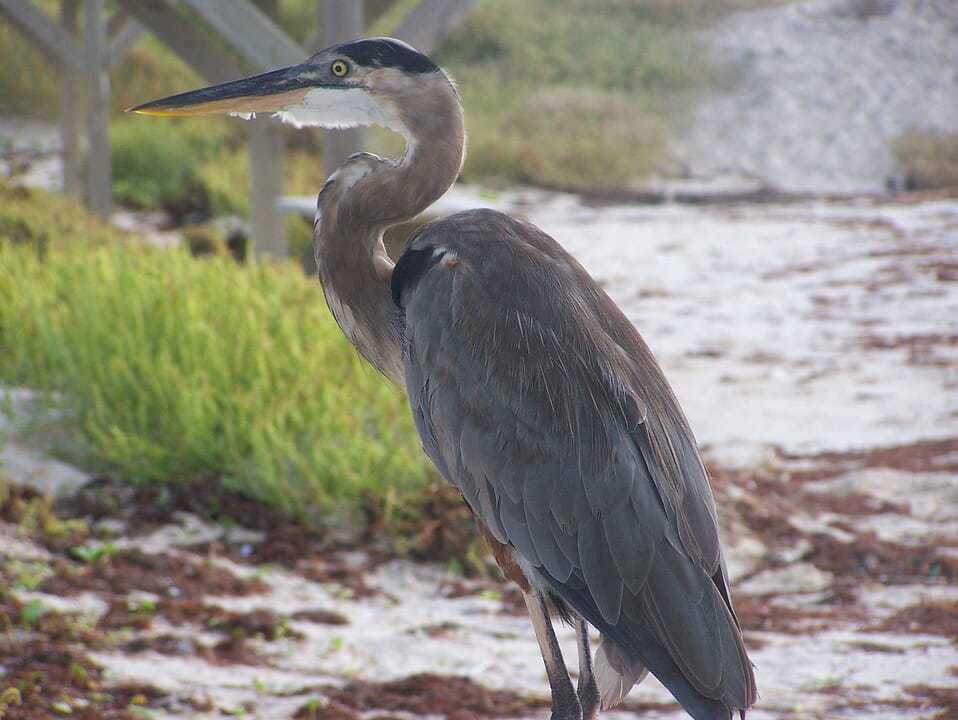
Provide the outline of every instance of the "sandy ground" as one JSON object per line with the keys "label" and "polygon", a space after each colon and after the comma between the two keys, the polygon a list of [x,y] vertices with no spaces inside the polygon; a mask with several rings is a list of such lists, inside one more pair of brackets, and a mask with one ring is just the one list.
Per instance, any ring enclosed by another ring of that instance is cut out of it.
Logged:
{"label": "sandy ground", "polygon": [[[570,196],[526,192],[501,196],[497,201],[543,226],[580,259],[640,328],[672,381],[711,463],[739,609],[757,672],[761,700],[750,718],[948,718],[958,708],[958,200],[940,197],[721,207],[591,207]],[[384,559],[364,550],[307,550],[295,563],[269,561],[264,533],[209,524],[188,513],[176,513],[159,526],[133,533],[124,519],[107,519],[120,534],[114,566],[133,549],[215,569],[256,584],[250,591],[190,589],[175,578],[157,587],[145,581],[60,584],[52,578],[15,597],[97,617],[113,604],[194,600],[250,618],[254,611],[270,611],[290,631],[223,650],[209,624],[171,619],[169,607],[146,624],[114,622],[113,642],[90,652],[104,668],[104,682],[150,685],[159,694],[146,711],[155,718],[240,716],[265,718],[405,718],[425,716],[407,701],[368,700],[352,683],[403,680],[422,672],[464,677],[487,688],[511,691],[489,707],[467,703],[465,689],[435,706],[437,718],[547,717],[547,709],[506,710],[507,698],[542,699],[548,687],[532,634],[505,585],[466,581],[442,566]],[[663,688],[650,678],[632,693],[625,708],[602,717],[683,718]],[[0,524],[0,554],[7,564],[49,555],[12,524]],[[5,450],[11,480],[29,481],[32,459],[46,459],[19,441]],[[567,658],[575,658],[572,633],[559,630]]]}

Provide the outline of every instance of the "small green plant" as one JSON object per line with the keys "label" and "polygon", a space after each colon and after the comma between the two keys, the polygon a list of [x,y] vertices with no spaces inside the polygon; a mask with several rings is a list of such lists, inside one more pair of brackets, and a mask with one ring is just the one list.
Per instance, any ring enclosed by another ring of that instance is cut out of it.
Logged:
{"label": "small green plant", "polygon": [[18,502],[17,513],[19,517],[19,527],[28,534],[36,535],[59,545],[75,543],[85,539],[89,534],[89,527],[86,521],[78,518],[70,519],[62,519],[54,512],[50,498],[45,496],[38,496],[25,501]]}
{"label": "small green plant", "polygon": [[308,720],[315,720],[322,705],[321,701],[317,698],[314,697],[307,700],[301,708],[301,716],[304,717]]}
{"label": "small green plant", "polygon": [[282,639],[290,635],[291,630],[288,617],[281,617],[272,630],[272,635],[270,639],[275,640]]}
{"label": "small green plant", "polygon": [[343,601],[354,600],[355,594],[352,589],[335,582],[330,582],[323,585],[324,589],[334,598]]}
{"label": "small green plant", "polygon": [[73,557],[88,564],[96,564],[104,560],[109,560],[115,553],[117,549],[114,543],[110,542],[104,542],[102,543],[92,543],[71,548],[70,553]]}
{"label": "small green plant", "polygon": [[15,589],[31,591],[39,587],[45,579],[54,573],[47,563],[23,561],[14,559],[7,562],[5,569],[5,573],[12,578],[12,585]]}
{"label": "small green plant", "polygon": [[34,627],[40,620],[44,616],[50,611],[40,600],[36,599],[25,604],[21,610],[21,619],[27,627]]}
{"label": "small green plant", "polygon": [[157,607],[156,599],[145,597],[144,598],[134,599],[129,599],[127,603],[127,609],[132,613],[144,615],[152,615],[156,613]]}
{"label": "small green plant", "polygon": [[87,686],[90,681],[89,673],[83,665],[76,661],[72,661],[69,666],[68,671],[70,678],[83,686]]}
{"label": "small green plant", "polygon": [[254,677],[252,682],[254,691],[259,695],[266,694],[269,692],[269,686],[268,682],[258,677]]}

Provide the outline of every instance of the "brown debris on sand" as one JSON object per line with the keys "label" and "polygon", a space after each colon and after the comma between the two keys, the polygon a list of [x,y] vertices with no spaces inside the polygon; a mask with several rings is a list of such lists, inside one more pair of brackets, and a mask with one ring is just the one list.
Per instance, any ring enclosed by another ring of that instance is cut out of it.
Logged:
{"label": "brown debris on sand", "polygon": [[922,684],[905,687],[906,692],[914,698],[917,706],[921,709],[941,709],[931,720],[954,720],[958,715],[958,688],[953,685],[946,687],[942,687]]}
{"label": "brown debris on sand", "polygon": [[333,625],[348,625],[350,620],[340,613],[333,611],[318,609],[311,609],[296,612],[291,615],[292,619],[311,623]]}
{"label": "brown debris on sand", "polygon": [[142,710],[161,707],[169,703],[165,693],[147,684],[107,684],[101,667],[86,654],[86,648],[102,648],[108,645],[107,641],[73,617],[33,603],[25,605],[0,590],[0,693],[6,706],[6,717],[24,720],[46,720],[51,717],[66,715],[84,720],[136,720]]}
{"label": "brown debris on sand", "polygon": [[249,645],[245,636],[229,636],[211,645],[195,638],[168,634],[162,634],[155,636],[141,636],[122,645],[120,649],[125,653],[133,655],[145,652],[153,652],[170,656],[199,657],[211,665],[238,665],[265,666],[270,664],[262,654]]}
{"label": "brown debris on sand", "polygon": [[[890,502],[855,492],[841,494],[813,490],[814,481],[832,478],[867,467],[894,467],[914,472],[928,471],[929,465],[940,471],[958,449],[958,438],[858,452],[822,453],[814,456],[780,455],[789,460],[815,461],[819,467],[794,471],[761,469],[746,471],[709,466],[715,492],[771,551],[749,576],[783,563],[773,549],[806,546],[808,550],[788,562],[803,561],[835,575],[835,592],[846,589],[863,579],[889,584],[932,583],[958,579],[958,558],[945,550],[958,546],[958,539],[943,537],[907,545],[882,540],[875,531],[857,530],[854,524],[838,519],[829,524],[849,537],[842,539],[832,532],[805,530],[793,521],[797,509],[811,517],[828,514],[850,519],[872,515],[910,515],[908,505]],[[743,490],[733,497],[730,486]]]}
{"label": "brown debris on sand", "polygon": [[945,473],[958,473],[958,436],[947,438],[915,441],[903,444],[845,451],[830,451],[811,454],[792,453],[779,449],[776,454],[784,461],[799,461],[813,464],[813,470],[797,470],[789,473],[790,479],[801,482],[828,479],[856,470],[882,468],[912,473],[940,472]]}
{"label": "brown debris on sand", "polygon": [[341,688],[320,688],[326,702],[311,702],[299,708],[294,717],[308,719],[330,719],[357,720],[361,712],[382,711],[410,713],[415,716],[438,715],[450,720],[464,720],[468,718],[516,718],[526,716],[549,705],[546,700],[523,697],[513,692],[490,690],[465,677],[443,676],[425,673],[413,675],[404,679],[382,683],[354,681]]}
{"label": "brown debris on sand", "polygon": [[287,619],[266,608],[258,608],[244,612],[233,611],[192,599],[163,598],[155,602],[139,602],[115,598],[110,601],[107,612],[100,618],[98,626],[106,631],[127,628],[141,630],[150,630],[154,618],[161,617],[173,625],[196,625],[207,631],[239,638],[256,638],[266,641],[272,641],[284,638],[301,639],[301,634],[289,626]]}
{"label": "brown debris on sand", "polygon": [[84,591],[118,595],[125,595],[133,591],[148,592],[163,596],[194,598],[206,595],[246,595],[264,592],[267,586],[258,579],[242,579],[226,569],[210,563],[169,553],[153,555],[135,548],[116,552],[108,558],[79,567],[59,563],[54,574],[39,587],[42,591],[57,595],[71,595]]}
{"label": "brown debris on sand", "polygon": [[952,602],[924,602],[906,607],[879,623],[870,626],[866,629],[871,632],[885,632],[905,634],[917,634],[940,635],[951,639],[954,643],[958,645],[958,601]]}

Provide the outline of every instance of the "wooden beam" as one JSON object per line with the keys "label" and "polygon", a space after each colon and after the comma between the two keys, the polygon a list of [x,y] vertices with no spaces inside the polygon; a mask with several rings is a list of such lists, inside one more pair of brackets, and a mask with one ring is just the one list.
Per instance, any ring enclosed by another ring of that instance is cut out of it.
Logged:
{"label": "wooden beam", "polygon": [[59,66],[71,68],[78,72],[82,71],[84,60],[83,52],[80,44],[44,13],[28,0],[0,0],[0,15],[7,17],[14,27],[29,38],[51,62]]}
{"label": "wooden beam", "polygon": [[186,4],[217,32],[224,40],[252,66],[260,71],[302,62],[308,54],[298,44],[291,39],[261,11],[246,0],[183,0]]}
{"label": "wooden beam", "polygon": [[415,8],[408,13],[398,27],[393,31],[392,36],[408,43],[420,51],[427,54],[434,52],[444,38],[462,22],[477,0],[423,0]]}
{"label": "wooden beam", "polygon": [[85,0],[84,12],[85,66],[87,109],[87,131],[89,142],[89,153],[87,159],[87,205],[89,209],[104,218],[109,217],[112,207],[111,156],[109,138],[110,88],[106,59],[106,28],[103,20],[104,0]]}
{"label": "wooden beam", "polygon": [[[354,0],[323,0],[320,6],[320,26],[323,35],[322,44],[325,47],[352,40],[363,35],[364,27],[363,4]],[[325,130],[323,134],[323,159],[324,171],[328,175],[337,169],[348,156],[362,149],[363,142],[363,131],[357,128],[338,130]]]}
{"label": "wooden beam", "polygon": [[203,77],[208,83],[216,83],[236,79],[248,73],[236,58],[218,48],[204,31],[178,13],[166,0],[118,0],[138,21]]}
{"label": "wooden beam", "polygon": [[[254,125],[250,128],[248,138],[249,165],[252,171],[250,181],[250,198],[252,249],[259,257],[286,258],[290,254],[286,234],[286,217],[279,207],[279,200],[282,195],[284,180],[283,176],[285,147],[285,140],[279,123],[263,118],[254,121]],[[278,0],[254,0],[257,8],[268,18],[277,18],[279,9]]]}
{"label": "wooden beam", "polygon": [[[81,118],[83,111],[81,99],[81,91],[82,75],[70,66],[61,67],[60,92],[60,124],[63,166],[63,193],[82,201],[84,190],[84,185],[82,172],[83,162],[81,142]],[[78,30],[78,16],[79,0],[60,0],[60,20],[64,34],[76,37]]]}
{"label": "wooden beam", "polygon": [[108,26],[109,44],[107,54],[107,60],[110,68],[113,68],[120,63],[146,34],[146,29],[136,20],[127,16],[122,10],[112,17]]}
{"label": "wooden beam", "polygon": [[259,118],[249,122],[248,135],[250,178],[250,224],[254,251],[258,254],[276,258],[288,257],[288,247],[285,234],[285,216],[278,204],[283,191],[283,171],[284,139],[277,121],[265,118]]}

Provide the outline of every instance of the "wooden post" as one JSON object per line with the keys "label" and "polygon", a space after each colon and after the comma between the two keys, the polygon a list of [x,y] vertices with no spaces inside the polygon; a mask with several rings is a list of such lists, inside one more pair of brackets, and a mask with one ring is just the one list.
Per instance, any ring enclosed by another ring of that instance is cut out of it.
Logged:
{"label": "wooden post", "polygon": [[267,15],[246,0],[181,0],[190,8],[222,38],[232,50],[238,53],[249,63],[259,71],[302,62],[305,57],[303,49],[286,35]]}
{"label": "wooden post", "polygon": [[427,54],[433,52],[445,37],[462,22],[470,10],[475,4],[476,0],[422,0],[419,4],[411,10],[394,32],[393,36],[410,44],[422,52]]}
{"label": "wooden post", "polygon": [[254,252],[277,258],[288,257],[288,249],[285,233],[285,217],[278,207],[278,201],[282,194],[283,178],[284,139],[280,128],[275,121],[263,118],[250,121],[248,136],[250,180],[250,219]]}
{"label": "wooden post", "polygon": [[70,66],[80,69],[83,65],[83,54],[80,45],[74,37],[63,31],[59,24],[51,20],[49,16],[37,7],[29,0],[0,0],[0,14],[17,29],[28,37],[45,56],[59,67]]}
{"label": "wooden post", "polygon": [[142,25],[121,8],[109,21],[107,31],[109,42],[107,55],[109,67],[114,68],[129,54],[140,40],[145,36],[146,32]]}
{"label": "wooden post", "polygon": [[[324,47],[355,39],[361,36],[364,30],[363,11],[363,3],[356,0],[321,0],[320,11],[320,23]],[[325,130],[323,136],[323,154],[324,168],[327,176],[337,169],[348,156],[360,150],[363,142],[362,130],[356,128],[344,130]]]}
{"label": "wooden post", "polygon": [[[83,194],[81,131],[80,127],[82,110],[81,97],[81,75],[72,66],[66,65],[60,68],[61,76],[60,120],[63,166],[63,192],[77,200],[82,200]],[[61,0],[60,14],[63,31],[74,37],[78,31],[78,0]]]}
{"label": "wooden post", "polygon": [[119,0],[120,5],[185,62],[202,76],[208,83],[217,83],[235,79],[243,75],[246,70],[234,56],[221,49],[216,43],[210,42],[210,38],[197,23],[187,19],[166,3],[158,3],[154,0]]}
{"label": "wooden post", "polygon": [[92,211],[104,218],[109,217],[112,209],[111,159],[109,137],[110,90],[107,59],[107,42],[104,18],[104,0],[85,0],[84,28],[85,40],[84,58],[85,56],[87,134],[89,139],[89,151],[86,164],[87,182],[87,204]]}

